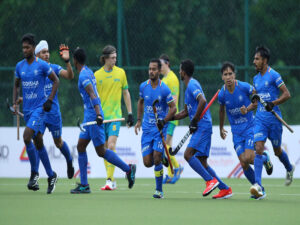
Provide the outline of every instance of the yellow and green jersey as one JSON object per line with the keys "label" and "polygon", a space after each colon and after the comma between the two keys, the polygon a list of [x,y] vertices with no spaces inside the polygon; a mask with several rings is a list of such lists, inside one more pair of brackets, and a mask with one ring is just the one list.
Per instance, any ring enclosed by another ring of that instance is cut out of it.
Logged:
{"label": "yellow and green jersey", "polygon": [[[174,72],[170,70],[170,71],[167,75],[163,77],[162,81],[168,86],[171,91],[172,96],[176,96],[176,108],[178,113],[178,109],[179,93],[179,81],[177,77]],[[172,121],[169,123],[173,123],[174,125],[178,125],[178,121]]]}
{"label": "yellow and green jersey", "polygon": [[97,82],[97,89],[99,96],[101,100],[101,104],[104,114],[104,120],[121,118],[122,116],[121,106],[122,90],[128,89],[128,85],[126,76],[125,71],[121,68],[114,66],[111,71],[105,71],[103,66],[94,74]]}

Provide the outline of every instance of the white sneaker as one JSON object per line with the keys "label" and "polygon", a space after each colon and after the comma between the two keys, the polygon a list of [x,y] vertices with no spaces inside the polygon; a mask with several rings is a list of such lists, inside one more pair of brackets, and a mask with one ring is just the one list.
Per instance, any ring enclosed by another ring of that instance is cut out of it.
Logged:
{"label": "white sneaker", "polygon": [[251,186],[250,191],[251,195],[256,196],[254,197],[259,198],[263,196],[264,194],[262,188],[259,184],[255,183],[255,184]]}
{"label": "white sneaker", "polygon": [[292,164],[292,170],[288,172],[287,170],[286,176],[285,185],[288,186],[292,183],[293,179],[293,173],[295,169],[295,165]]}
{"label": "white sneaker", "polygon": [[116,188],[116,181],[111,181],[109,178],[108,180],[107,178],[106,183],[102,188],[101,186],[101,190],[115,190]]}

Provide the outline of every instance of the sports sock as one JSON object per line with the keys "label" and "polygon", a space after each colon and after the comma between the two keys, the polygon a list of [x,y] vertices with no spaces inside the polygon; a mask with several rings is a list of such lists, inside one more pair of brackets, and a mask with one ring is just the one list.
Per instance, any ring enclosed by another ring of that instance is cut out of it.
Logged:
{"label": "sports sock", "polygon": [[86,185],[88,184],[87,173],[87,168],[88,160],[87,153],[85,152],[79,152],[78,155],[78,160],[80,172],[80,177],[81,183],[82,185]]}
{"label": "sports sock", "polygon": [[192,169],[196,172],[206,181],[212,180],[213,178],[207,171],[203,166],[199,160],[194,156],[193,157],[192,156],[188,162]]}
{"label": "sports sock", "polygon": [[[176,174],[175,172],[176,168],[178,172],[179,164],[176,158],[175,157],[175,156],[170,155],[171,162],[173,166],[174,170],[174,174]],[[168,175],[169,177],[173,177],[174,176],[171,172],[171,169],[169,164],[168,169]]]}
{"label": "sports sock", "polygon": [[163,176],[163,167],[161,162],[159,165],[155,165],[154,170],[155,174],[156,186],[156,190],[160,191],[161,192],[162,192],[162,188]]}
{"label": "sports sock", "polygon": [[26,150],[30,163],[31,167],[31,171],[34,172],[38,173],[38,167],[37,163],[39,159],[37,159],[37,154],[38,154],[35,148],[35,147],[31,141],[30,142],[29,144],[26,144]]}
{"label": "sports sock", "polygon": [[[108,162],[106,162],[108,161],[104,159],[104,163],[106,170],[107,175],[107,179],[111,179],[111,181],[114,181],[114,176],[115,166],[112,164]],[[116,152],[115,148],[114,150],[111,151],[114,151],[116,154]]]}
{"label": "sports sock", "polygon": [[60,149],[61,152],[64,156],[67,162],[67,163],[72,162],[72,156],[71,156],[69,148],[66,142],[64,140],[62,147]]}
{"label": "sports sock", "polygon": [[53,176],[53,172],[51,166],[47,152],[44,146],[40,149],[38,149],[38,152],[40,160],[41,160],[44,167],[48,176],[48,177],[52,177]]}
{"label": "sports sock", "polygon": [[254,165],[255,179],[255,183],[260,184],[258,185],[262,186],[261,183],[262,167],[263,169],[264,157],[262,155],[256,154],[254,160]]}
{"label": "sports sock", "polygon": [[253,184],[255,183],[255,175],[254,171],[250,165],[249,165],[247,169],[245,171],[244,169],[244,174],[250,183]]}
{"label": "sports sock", "polygon": [[213,169],[212,169],[209,165],[206,169],[212,177],[215,177],[219,182],[218,188],[221,190],[223,189],[227,189],[229,188],[217,175]]}
{"label": "sports sock", "polygon": [[280,156],[279,157],[280,161],[282,162],[285,167],[287,171],[291,171],[292,170],[292,166],[289,160],[287,153],[282,149],[282,152]]}
{"label": "sports sock", "polygon": [[119,157],[116,153],[111,150],[107,149],[105,154],[103,158],[107,160],[109,162],[123,170],[125,172],[129,172],[130,170],[129,164],[128,166],[120,157],[119,159]]}

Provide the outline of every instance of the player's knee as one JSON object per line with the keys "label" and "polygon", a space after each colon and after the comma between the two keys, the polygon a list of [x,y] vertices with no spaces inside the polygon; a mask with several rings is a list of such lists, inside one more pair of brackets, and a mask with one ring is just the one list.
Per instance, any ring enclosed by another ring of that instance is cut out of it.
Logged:
{"label": "player's knee", "polygon": [[110,151],[112,150],[105,150],[104,145],[101,145],[96,147],[96,152],[98,156],[103,158],[106,152],[106,151]]}
{"label": "player's knee", "polygon": [[184,157],[186,161],[189,161],[193,156],[193,154],[189,151],[186,150],[184,154]]}
{"label": "player's knee", "polygon": [[114,143],[108,143],[107,147],[109,148],[107,149],[114,150],[116,146],[116,144]]}
{"label": "player's knee", "polygon": [[264,144],[256,144],[255,147],[256,153],[262,155],[264,150]]}
{"label": "player's knee", "polygon": [[249,164],[247,160],[246,159],[245,157],[241,162],[240,160],[241,167],[242,165],[243,170],[247,170],[249,166]]}
{"label": "player's knee", "polygon": [[62,148],[63,144],[63,142],[61,138],[57,139],[54,139],[54,142],[57,148],[60,148],[58,149]]}
{"label": "player's knee", "polygon": [[147,160],[144,160],[143,162],[145,167],[149,168],[153,166],[153,163]]}
{"label": "player's knee", "polygon": [[277,157],[281,157],[280,156],[282,153],[282,149],[280,148],[274,148],[274,152]]}

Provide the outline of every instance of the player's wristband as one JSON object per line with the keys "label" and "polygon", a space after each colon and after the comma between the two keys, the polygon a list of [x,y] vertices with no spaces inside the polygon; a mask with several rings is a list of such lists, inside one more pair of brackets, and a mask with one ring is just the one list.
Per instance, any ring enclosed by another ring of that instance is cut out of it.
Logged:
{"label": "player's wristband", "polygon": [[91,101],[94,107],[97,105],[101,106],[100,105],[100,99],[98,98],[94,98],[96,99],[92,99]]}

